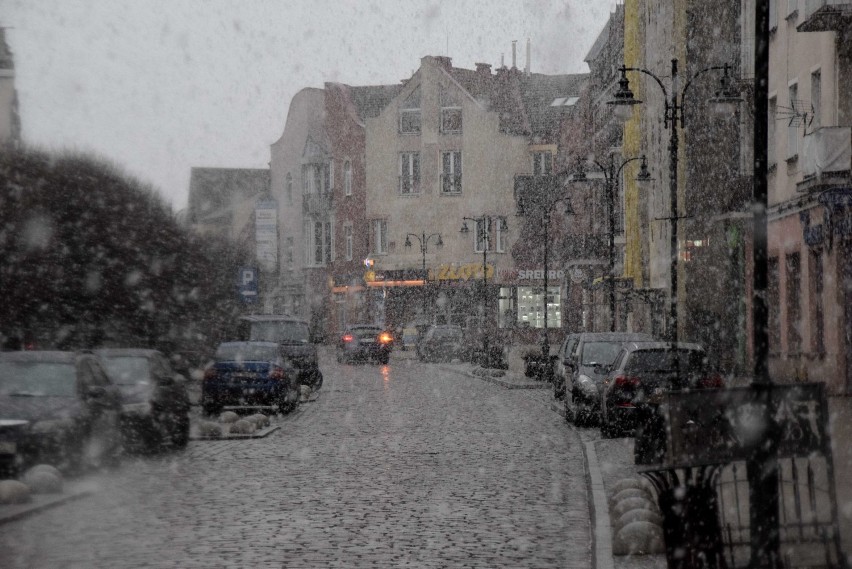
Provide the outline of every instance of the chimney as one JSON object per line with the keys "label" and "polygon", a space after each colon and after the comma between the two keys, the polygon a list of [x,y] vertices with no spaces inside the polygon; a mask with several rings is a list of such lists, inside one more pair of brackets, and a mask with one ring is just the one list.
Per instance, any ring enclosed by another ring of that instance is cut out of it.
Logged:
{"label": "chimney", "polygon": [[489,77],[491,76],[491,65],[486,63],[476,63],[476,70],[477,74],[482,76]]}
{"label": "chimney", "polygon": [[448,71],[452,68],[451,62],[451,58],[446,56],[435,56],[434,58],[437,63],[446,70]]}
{"label": "chimney", "polygon": [[531,59],[530,42],[530,38],[528,38],[526,48],[526,57],[525,76],[529,77],[531,70]]}
{"label": "chimney", "polygon": [[517,40],[512,40],[512,69],[516,69],[517,68],[516,53],[516,48]]}

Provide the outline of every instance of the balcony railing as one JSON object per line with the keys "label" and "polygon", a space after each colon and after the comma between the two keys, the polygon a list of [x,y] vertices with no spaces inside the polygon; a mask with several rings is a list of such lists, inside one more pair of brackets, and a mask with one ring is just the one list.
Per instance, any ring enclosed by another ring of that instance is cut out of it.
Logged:
{"label": "balcony railing", "polygon": [[822,127],[804,137],[803,150],[803,173],[805,177],[822,177],[826,175],[848,175],[852,164],[852,127]]}
{"label": "balcony railing", "polygon": [[803,32],[840,31],[852,25],[852,0],[804,0],[804,7],[797,30]]}
{"label": "balcony railing", "polygon": [[327,212],[333,207],[333,195],[330,191],[325,193],[309,193],[303,195],[303,212],[307,214],[318,214]]}

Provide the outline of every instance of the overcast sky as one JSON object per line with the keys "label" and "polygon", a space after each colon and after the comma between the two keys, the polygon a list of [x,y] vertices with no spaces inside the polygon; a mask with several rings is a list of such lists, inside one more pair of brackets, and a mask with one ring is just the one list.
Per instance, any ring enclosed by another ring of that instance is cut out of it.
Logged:
{"label": "overcast sky", "polygon": [[423,55],[449,55],[457,67],[474,68],[475,62],[511,64],[512,40],[518,40],[518,68],[525,65],[526,38],[531,38],[532,72],[569,73],[588,71],[583,60],[615,5],[612,0],[216,0],[0,0],[0,21],[13,54],[24,143],[52,149],[74,148],[103,156],[159,190],[177,210],[186,207],[191,166],[265,168],[269,163],[269,145],[282,135],[290,98],[303,87],[321,87],[326,80],[361,85],[396,83],[416,70]]}

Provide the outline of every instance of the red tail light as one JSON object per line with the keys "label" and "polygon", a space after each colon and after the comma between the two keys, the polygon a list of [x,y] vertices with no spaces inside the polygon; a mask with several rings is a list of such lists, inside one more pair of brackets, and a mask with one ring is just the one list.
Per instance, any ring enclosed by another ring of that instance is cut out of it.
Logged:
{"label": "red tail light", "polygon": [[391,342],[393,338],[392,338],[391,334],[390,334],[386,332],[382,332],[378,337],[378,341],[383,344],[387,344]]}
{"label": "red tail light", "polygon": [[718,374],[714,374],[703,378],[697,382],[697,388],[722,388],[726,385],[722,376]]}
{"label": "red tail light", "polygon": [[271,371],[269,375],[270,379],[276,380],[278,381],[282,381],[286,380],[286,374],[283,368],[278,367],[274,367]]}
{"label": "red tail light", "polygon": [[634,387],[639,386],[640,382],[639,378],[622,375],[618,375],[614,380],[615,385],[619,387]]}
{"label": "red tail light", "polygon": [[342,336],[342,341],[345,342],[352,342],[354,338],[354,336],[350,334],[346,334]]}

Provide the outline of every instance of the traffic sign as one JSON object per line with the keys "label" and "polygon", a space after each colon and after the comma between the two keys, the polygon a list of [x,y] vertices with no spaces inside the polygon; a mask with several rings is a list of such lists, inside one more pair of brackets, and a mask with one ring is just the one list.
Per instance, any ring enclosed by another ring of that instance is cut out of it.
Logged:
{"label": "traffic sign", "polygon": [[238,271],[238,293],[243,302],[248,303],[254,303],[258,301],[258,272],[256,267],[241,267]]}

